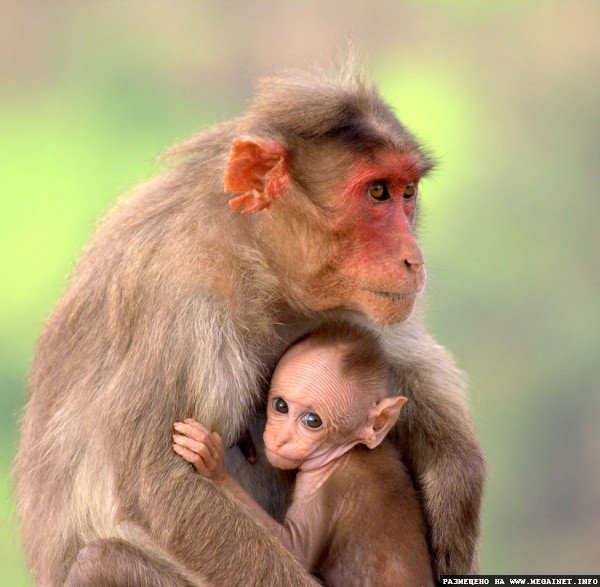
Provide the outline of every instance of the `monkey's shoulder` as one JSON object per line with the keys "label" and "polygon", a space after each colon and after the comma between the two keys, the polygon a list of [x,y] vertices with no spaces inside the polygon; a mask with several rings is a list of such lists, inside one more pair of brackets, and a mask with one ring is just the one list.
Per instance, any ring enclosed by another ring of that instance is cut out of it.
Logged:
{"label": "monkey's shoulder", "polygon": [[349,452],[343,465],[334,471],[322,489],[322,498],[325,510],[331,512],[331,519],[335,520],[335,533],[342,535],[348,532],[354,534],[357,528],[362,528],[364,537],[369,541],[382,532],[381,526],[391,533],[409,524],[417,533],[424,532],[424,524],[419,497],[413,481],[393,444],[386,441],[380,446],[371,450],[361,445],[356,447]]}
{"label": "monkey's shoulder", "polygon": [[325,492],[336,496],[354,494],[399,496],[396,494],[414,493],[414,486],[412,480],[396,449],[391,442],[386,441],[373,450],[360,444],[347,453],[343,466],[338,468],[330,477]]}

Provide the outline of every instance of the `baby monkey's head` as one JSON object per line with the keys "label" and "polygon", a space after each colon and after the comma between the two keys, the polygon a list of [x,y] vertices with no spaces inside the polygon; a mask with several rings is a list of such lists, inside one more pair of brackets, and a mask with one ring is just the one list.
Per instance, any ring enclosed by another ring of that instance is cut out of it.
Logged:
{"label": "baby monkey's head", "polygon": [[264,435],[267,458],[273,466],[283,469],[315,469],[337,458],[360,442],[370,448],[378,446],[396,421],[406,398],[400,396],[390,397],[392,382],[391,370],[377,336],[362,327],[349,324],[326,324],[293,344],[283,355],[274,372],[269,392],[267,411],[267,423]]}

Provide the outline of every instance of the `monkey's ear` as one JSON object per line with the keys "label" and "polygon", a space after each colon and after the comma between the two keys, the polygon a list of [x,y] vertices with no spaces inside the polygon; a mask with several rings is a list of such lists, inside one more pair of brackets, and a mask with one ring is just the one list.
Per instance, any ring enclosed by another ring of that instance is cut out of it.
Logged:
{"label": "monkey's ear", "polygon": [[372,407],[364,427],[362,441],[368,448],[372,449],[378,446],[383,440],[398,418],[402,407],[407,401],[407,397],[398,396],[385,398],[378,402]]}
{"label": "monkey's ear", "polygon": [[250,138],[240,138],[233,141],[231,150],[225,174],[225,191],[240,194],[240,195],[230,200],[228,205],[235,210],[239,210],[243,213],[256,212],[270,206],[273,200],[281,194],[289,182],[288,169],[288,152],[281,144],[274,142],[267,142]]}

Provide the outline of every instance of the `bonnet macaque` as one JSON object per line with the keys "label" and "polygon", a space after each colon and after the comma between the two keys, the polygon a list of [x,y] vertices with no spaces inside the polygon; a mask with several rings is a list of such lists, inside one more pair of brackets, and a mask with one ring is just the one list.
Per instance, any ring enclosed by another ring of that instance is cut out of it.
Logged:
{"label": "bonnet macaque", "polygon": [[[419,491],[435,575],[477,573],[480,506],[485,476],[485,460],[474,430],[462,376],[449,353],[428,334],[420,312],[427,276],[416,234],[423,180],[433,165],[430,155],[398,120],[371,82],[360,75],[327,76],[301,73],[263,80],[247,110],[238,117],[202,132],[169,151],[169,168],[122,199],[100,224],[42,332],[32,365],[14,474],[23,549],[35,583],[50,586],[140,585],[245,587],[254,584],[312,587],[316,582],[283,546],[219,485],[189,471],[189,465],[170,448],[173,423],[189,417],[220,433],[226,447],[235,447],[248,429],[260,445],[264,384],[289,345],[327,320],[359,322],[379,339],[392,373],[391,395],[409,397],[390,438]],[[261,459],[253,464],[243,458],[234,474],[271,515],[282,520],[291,479]]]}
{"label": "bonnet macaque", "polygon": [[383,440],[396,421],[407,398],[399,396],[388,397],[392,375],[377,339],[365,330],[346,325],[323,327],[296,343],[283,355],[273,375],[267,402],[267,420],[264,438],[266,458],[276,468],[298,470],[292,501],[283,524],[279,524],[249,495],[225,467],[223,443],[220,436],[191,419],[175,423],[174,450],[194,465],[197,472],[226,488],[249,508],[262,524],[290,550],[306,568],[324,580],[329,587],[347,587],[351,586],[408,587],[434,586],[422,512],[411,481],[392,446]]}

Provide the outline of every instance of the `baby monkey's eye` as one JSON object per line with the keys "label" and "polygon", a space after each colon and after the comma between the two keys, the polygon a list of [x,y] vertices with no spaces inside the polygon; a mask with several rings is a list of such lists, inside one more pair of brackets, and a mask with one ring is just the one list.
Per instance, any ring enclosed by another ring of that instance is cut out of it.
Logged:
{"label": "baby monkey's eye", "polygon": [[311,412],[305,414],[301,417],[301,421],[308,427],[312,429],[317,429],[321,427],[323,423],[320,417],[315,413],[309,413]]}
{"label": "baby monkey's eye", "polygon": [[384,201],[389,199],[390,197],[386,184],[382,181],[377,181],[370,185],[368,191],[370,197],[377,201]]}
{"label": "baby monkey's eye", "polygon": [[276,412],[283,413],[283,414],[288,413],[289,408],[288,407],[287,403],[281,398],[275,398],[272,400],[272,404],[273,408]]}

